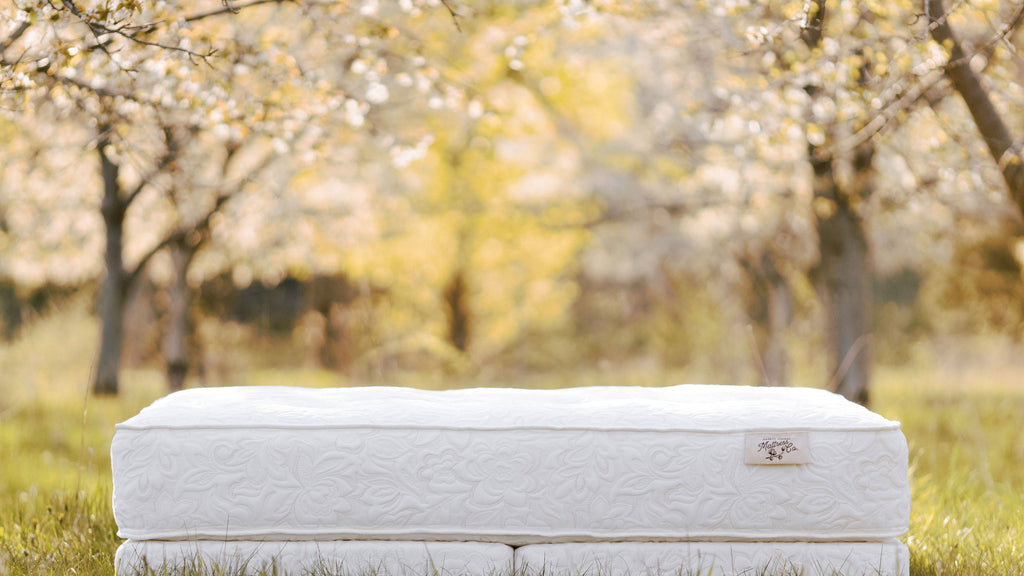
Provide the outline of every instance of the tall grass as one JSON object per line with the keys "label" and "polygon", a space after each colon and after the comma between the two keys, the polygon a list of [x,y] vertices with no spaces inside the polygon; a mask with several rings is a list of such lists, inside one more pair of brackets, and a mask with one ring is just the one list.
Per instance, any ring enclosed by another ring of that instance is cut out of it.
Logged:
{"label": "tall grass", "polygon": [[[114,552],[119,543],[111,513],[109,447],[115,423],[129,417],[164,393],[162,376],[155,370],[126,371],[122,382],[123,394],[116,398],[90,398],[86,393],[93,342],[79,334],[95,332],[86,310],[71,310],[51,322],[40,323],[14,345],[0,348],[0,575],[76,574],[86,576],[112,574]],[[950,371],[924,367],[878,370],[874,387],[874,409],[889,418],[900,420],[910,445],[913,501],[910,531],[904,539],[911,551],[912,576],[1024,576],[1024,375],[1018,367],[986,365]],[[610,384],[669,384],[688,380],[688,374],[634,370],[567,374],[502,381],[446,381],[407,375],[397,383],[422,387],[493,385],[537,387]],[[339,385],[342,379],[320,371],[288,370],[250,370],[245,376],[246,384]]]}
{"label": "tall grass", "polygon": [[901,421],[911,449],[911,470],[913,503],[910,530],[905,540],[911,551],[911,573],[916,576],[1024,575],[1024,402],[1024,375],[1014,371],[996,372],[981,369],[977,374],[962,374],[954,384],[942,373],[891,371],[881,373],[876,410]]}

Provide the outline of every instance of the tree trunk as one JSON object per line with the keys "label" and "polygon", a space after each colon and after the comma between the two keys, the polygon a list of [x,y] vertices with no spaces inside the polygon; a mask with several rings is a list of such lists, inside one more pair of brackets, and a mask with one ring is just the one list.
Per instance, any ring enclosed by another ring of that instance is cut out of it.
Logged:
{"label": "tree trunk", "polygon": [[872,291],[872,268],[869,247],[862,221],[850,200],[865,198],[870,192],[874,146],[868,140],[856,150],[853,164],[855,189],[846,194],[837,186],[832,158],[814,159],[815,185],[815,200],[823,208],[818,214],[817,228],[820,258],[817,270],[817,286],[824,308],[831,380],[829,388],[858,403],[867,405],[869,401],[870,369],[869,355]]}
{"label": "tree trunk", "polygon": [[11,341],[19,330],[23,321],[20,302],[18,300],[16,288],[13,281],[4,280],[0,282],[0,326],[0,340],[7,341]]}
{"label": "tree trunk", "polygon": [[788,285],[785,279],[778,271],[771,256],[766,253],[765,258],[767,289],[766,300],[767,314],[767,339],[763,351],[763,356],[766,384],[777,386],[785,386],[788,382],[788,357],[785,346],[785,332],[790,322],[792,315],[792,300]]}
{"label": "tree trunk", "polygon": [[101,207],[106,236],[105,261],[106,274],[103,282],[99,308],[101,320],[101,342],[93,386],[93,393],[104,395],[117,395],[119,388],[119,375],[124,329],[124,305],[127,292],[128,276],[123,265],[123,228],[126,207],[120,193],[119,179],[119,166],[110,160],[108,154],[110,126],[102,126],[97,147],[100,158],[104,189],[104,195]]}
{"label": "tree trunk", "polygon": [[174,276],[168,288],[168,321],[163,348],[168,386],[171,391],[182,390],[189,370],[188,342],[191,331],[190,305],[191,301],[187,277],[187,272],[195,254],[194,249],[188,246],[185,240],[181,239],[170,243],[168,247],[172,262]]}
{"label": "tree trunk", "polygon": [[[814,144],[808,143],[808,152],[814,175],[813,188],[820,257],[817,269],[817,286],[825,312],[826,343],[829,349],[829,371],[831,378],[829,388],[856,402],[866,405],[869,400],[870,371],[869,353],[869,333],[872,292],[872,269],[868,244],[861,219],[856,210],[856,203],[871,193],[874,144],[869,139],[853,152],[851,190],[841,191],[836,177],[835,164],[838,160],[832,154],[822,155]],[[803,41],[811,49],[817,48],[823,38],[827,6],[826,0],[813,0],[807,3],[808,13],[801,35]],[[829,97],[819,86],[808,85],[806,89],[812,100]],[[832,134],[834,130],[825,130],[825,134]]]}
{"label": "tree trunk", "polygon": [[465,268],[461,265],[456,268],[443,294],[448,322],[448,335],[450,343],[458,350],[464,353],[468,350],[471,329],[470,322],[470,311],[467,281]]}
{"label": "tree trunk", "polygon": [[761,386],[786,386],[788,379],[788,357],[785,345],[785,332],[792,318],[792,299],[786,279],[779,273],[772,254],[767,251],[758,256],[741,262],[751,286],[751,296],[748,302],[747,315],[752,324],[751,332],[758,368],[761,374]]}

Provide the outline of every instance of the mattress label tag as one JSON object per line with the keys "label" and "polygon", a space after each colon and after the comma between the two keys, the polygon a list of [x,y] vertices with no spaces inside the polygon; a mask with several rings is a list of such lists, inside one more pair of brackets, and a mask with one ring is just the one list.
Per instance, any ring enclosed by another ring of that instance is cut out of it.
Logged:
{"label": "mattress label tag", "polygon": [[786,432],[776,432],[747,432],[745,438],[745,464],[752,465],[776,465],[805,464],[810,463],[810,457],[808,437],[808,431]]}

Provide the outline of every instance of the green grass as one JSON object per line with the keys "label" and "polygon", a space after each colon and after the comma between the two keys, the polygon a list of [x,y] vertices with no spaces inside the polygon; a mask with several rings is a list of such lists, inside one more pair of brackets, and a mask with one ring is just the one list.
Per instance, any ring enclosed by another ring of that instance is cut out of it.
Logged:
{"label": "green grass", "polygon": [[[127,418],[164,393],[161,375],[155,370],[126,371],[122,382],[124,394],[117,398],[92,398],[85,395],[89,372],[87,362],[49,362],[47,349],[31,342],[63,340],[62,353],[88,358],[88,345],[67,334],[66,329],[42,336],[34,334],[0,352],[0,575],[73,574],[87,576],[112,574],[114,552],[119,543],[110,508],[110,473],[109,448],[114,423]],[[878,369],[875,380],[873,409],[890,418],[900,420],[910,444],[913,504],[910,531],[904,539],[911,551],[912,576],[991,576],[1024,575],[1024,375],[1018,367],[991,368],[983,366],[952,371],[926,368]],[[552,375],[512,380],[459,380],[455,385],[515,385],[538,387],[605,384],[674,383],[687,380],[687,374],[634,371]],[[339,377],[321,371],[253,369],[245,375],[245,384],[267,384],[281,382],[322,386],[344,383]],[[433,389],[446,383],[437,377],[407,376],[396,383]]]}
{"label": "green grass", "polygon": [[[962,375],[959,383],[941,383],[947,376],[905,372],[881,373],[876,409],[887,416],[901,421],[910,446],[913,507],[909,535],[904,539],[911,551],[911,574],[915,576],[974,575],[1024,575],[1024,402],[1024,375],[1019,373]],[[940,381],[929,386],[928,379]]]}

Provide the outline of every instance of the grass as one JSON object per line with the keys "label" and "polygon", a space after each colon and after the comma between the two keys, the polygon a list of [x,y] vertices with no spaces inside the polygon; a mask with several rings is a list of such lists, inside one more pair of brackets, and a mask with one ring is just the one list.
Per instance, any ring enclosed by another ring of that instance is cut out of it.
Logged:
{"label": "grass", "polygon": [[[61,342],[62,358],[89,358],[89,339],[76,336],[79,330],[93,329],[87,318],[70,315],[59,330],[44,324],[15,344],[0,348],[0,575],[76,574],[86,576],[112,573],[114,551],[119,544],[110,508],[109,446],[114,425],[164,393],[161,375],[152,369],[125,372],[122,395],[116,398],[91,398],[85,394],[89,371],[87,362],[45,360],[53,355],[41,342]],[[911,550],[911,576],[993,576],[1024,574],[1024,371],[1017,366],[957,368],[879,368],[874,382],[874,410],[902,422],[911,450],[913,503],[910,530],[904,540]],[[686,373],[599,372],[486,382],[490,385],[523,385],[531,387],[652,382],[662,384],[687,380]],[[281,382],[319,386],[341,384],[341,379],[321,371],[251,369],[245,383],[259,384]],[[441,380],[411,376],[399,383],[429,388],[439,387]],[[484,383],[464,380],[458,386]]]}
{"label": "grass", "polygon": [[[978,378],[977,387],[959,390],[936,385],[933,389],[910,383],[906,375],[897,373],[882,378],[877,408],[888,416],[901,420],[910,445],[913,503],[910,530],[905,540],[911,551],[911,574],[916,576],[975,575],[1024,575],[1024,442],[1024,378],[1010,373],[1002,389],[992,378]],[[930,375],[940,380],[942,375]]]}

